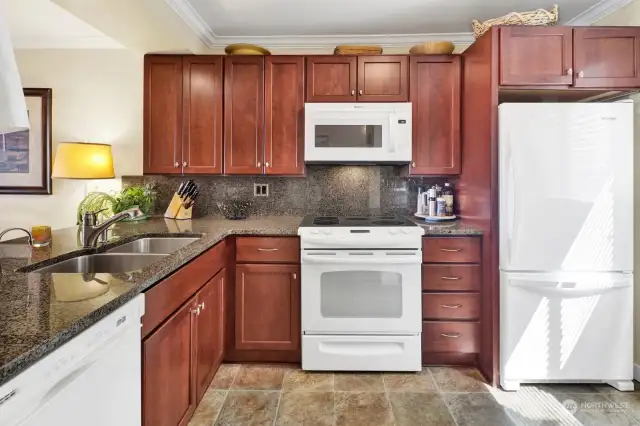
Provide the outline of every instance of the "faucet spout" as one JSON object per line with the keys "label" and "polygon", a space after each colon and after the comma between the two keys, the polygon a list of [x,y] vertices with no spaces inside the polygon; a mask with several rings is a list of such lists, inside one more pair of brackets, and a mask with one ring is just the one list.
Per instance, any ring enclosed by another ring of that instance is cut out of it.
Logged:
{"label": "faucet spout", "polygon": [[19,228],[15,227],[17,228],[10,228],[6,229],[1,232],[0,233],[0,240],[2,240],[2,237],[7,233],[14,230],[21,231],[27,234],[28,238],[28,241],[29,245],[33,245],[33,238],[31,232],[23,228]]}
{"label": "faucet spout", "polygon": [[95,224],[96,220],[96,213],[92,213],[88,212],[84,215],[82,223],[82,242],[84,248],[92,248],[97,246],[99,236],[110,226],[115,223],[128,218],[134,218],[143,215],[143,213],[139,208],[135,207],[121,212],[104,221],[104,222],[98,225]]}

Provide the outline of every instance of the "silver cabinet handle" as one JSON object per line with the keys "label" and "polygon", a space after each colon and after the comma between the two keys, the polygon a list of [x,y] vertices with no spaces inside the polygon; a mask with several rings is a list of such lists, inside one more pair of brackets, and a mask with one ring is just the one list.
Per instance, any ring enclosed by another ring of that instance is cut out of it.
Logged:
{"label": "silver cabinet handle", "polygon": [[354,96],[355,96],[355,90],[351,90],[351,95]]}
{"label": "silver cabinet handle", "polygon": [[459,252],[463,250],[461,249],[449,249],[441,248],[440,251],[445,252]]}
{"label": "silver cabinet handle", "polygon": [[205,307],[205,303],[203,302],[198,305],[198,309],[203,311]]}
{"label": "silver cabinet handle", "polygon": [[441,276],[440,278],[443,280],[459,280],[463,277],[457,276]]}
{"label": "silver cabinet handle", "polygon": [[363,91],[361,88],[359,91],[359,95],[363,95]]}
{"label": "silver cabinet handle", "polygon": [[443,337],[452,338],[456,338],[460,337],[460,333],[441,333],[440,335]]}
{"label": "silver cabinet handle", "polygon": [[183,162],[183,167],[187,167],[187,162]]}
{"label": "silver cabinet handle", "polygon": [[416,168],[414,167],[416,167],[415,162],[412,162],[412,167]]}
{"label": "silver cabinet handle", "polygon": [[262,165],[261,161],[260,163],[259,161],[257,164],[257,167],[261,167]]}
{"label": "silver cabinet handle", "polygon": [[294,280],[297,279],[297,274],[295,273],[293,273],[293,278]]}
{"label": "silver cabinet handle", "polygon": [[265,252],[274,252],[280,250],[277,248],[257,248],[258,251]]}
{"label": "silver cabinet handle", "polygon": [[571,68],[569,68],[566,73],[567,76],[572,76],[573,74],[573,69]]}
{"label": "silver cabinet handle", "polygon": [[270,166],[269,162],[266,162],[265,165],[266,167],[270,167]]}
{"label": "silver cabinet handle", "polygon": [[178,168],[179,166],[179,162],[175,162],[174,165],[175,168]]}
{"label": "silver cabinet handle", "polygon": [[199,305],[196,309],[192,309],[191,312],[191,313],[195,315],[199,315],[200,313],[200,307]]}
{"label": "silver cabinet handle", "polygon": [[578,74],[578,78],[584,78],[584,71],[580,71]]}
{"label": "silver cabinet handle", "polygon": [[462,306],[463,305],[459,304],[452,305],[444,304],[439,305],[444,308],[451,309],[456,309],[462,307]]}

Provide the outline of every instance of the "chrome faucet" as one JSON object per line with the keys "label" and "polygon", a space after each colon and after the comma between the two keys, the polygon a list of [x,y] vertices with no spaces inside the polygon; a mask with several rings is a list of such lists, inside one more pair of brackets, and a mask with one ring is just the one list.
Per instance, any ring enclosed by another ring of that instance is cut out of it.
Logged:
{"label": "chrome faucet", "polygon": [[23,228],[9,228],[0,232],[0,240],[2,240],[2,237],[7,233],[13,230],[23,231],[23,232],[27,234],[28,237],[28,241],[29,245],[33,245],[33,238],[31,232]]}
{"label": "chrome faucet", "polygon": [[85,212],[82,218],[81,233],[81,237],[83,248],[93,248],[97,246],[98,239],[108,227],[115,223],[128,218],[134,218],[143,215],[143,213],[139,208],[135,207],[121,212],[104,221],[103,223],[97,225],[97,214],[101,212]]}

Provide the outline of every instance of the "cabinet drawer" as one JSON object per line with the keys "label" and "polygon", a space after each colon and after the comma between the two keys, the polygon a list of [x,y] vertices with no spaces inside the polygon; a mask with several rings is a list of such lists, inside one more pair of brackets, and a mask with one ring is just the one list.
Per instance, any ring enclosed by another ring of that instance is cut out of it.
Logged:
{"label": "cabinet drawer", "polygon": [[480,289],[481,277],[481,269],[480,265],[423,264],[422,267],[422,289],[428,291],[477,291]]}
{"label": "cabinet drawer", "polygon": [[295,237],[239,237],[236,241],[236,262],[268,262],[291,263],[300,263],[300,247],[299,238]]}
{"label": "cabinet drawer", "polygon": [[476,237],[423,237],[423,261],[429,263],[475,263],[480,262],[480,238]]}
{"label": "cabinet drawer", "polygon": [[478,352],[480,344],[479,339],[479,322],[437,322],[423,321],[422,342],[422,348],[423,352],[451,352],[474,353]]}
{"label": "cabinet drawer", "polygon": [[450,320],[471,320],[478,319],[480,314],[480,298],[478,293],[429,293],[423,295],[422,299],[423,319]]}

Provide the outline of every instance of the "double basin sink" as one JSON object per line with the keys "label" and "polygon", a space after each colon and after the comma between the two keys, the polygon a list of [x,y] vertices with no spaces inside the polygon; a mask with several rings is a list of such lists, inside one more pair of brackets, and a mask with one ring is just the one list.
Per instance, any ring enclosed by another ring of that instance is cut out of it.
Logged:
{"label": "double basin sink", "polygon": [[136,271],[159,261],[185,246],[199,239],[191,237],[150,237],[136,240],[116,246],[103,253],[84,255],[72,258],[32,271],[39,273],[122,273]]}

